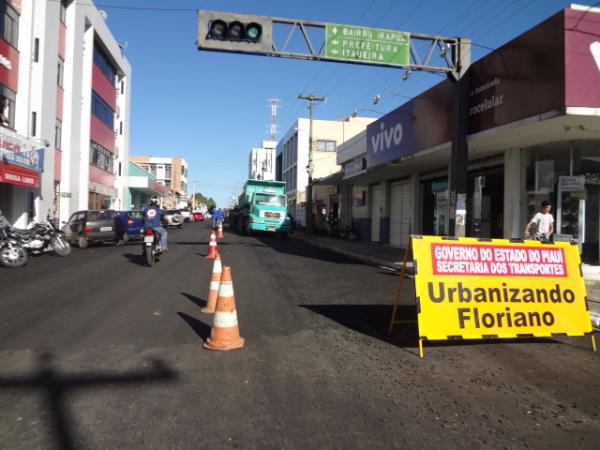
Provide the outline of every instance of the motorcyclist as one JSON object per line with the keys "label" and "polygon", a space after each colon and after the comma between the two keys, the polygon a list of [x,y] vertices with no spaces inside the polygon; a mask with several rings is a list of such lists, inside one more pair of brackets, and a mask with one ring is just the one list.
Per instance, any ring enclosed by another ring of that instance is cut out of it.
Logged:
{"label": "motorcyclist", "polygon": [[143,210],[144,222],[144,227],[153,229],[157,231],[160,235],[160,244],[162,252],[167,250],[167,230],[163,227],[161,222],[164,213],[162,209],[160,209],[158,197],[152,196],[149,203],[149,206]]}

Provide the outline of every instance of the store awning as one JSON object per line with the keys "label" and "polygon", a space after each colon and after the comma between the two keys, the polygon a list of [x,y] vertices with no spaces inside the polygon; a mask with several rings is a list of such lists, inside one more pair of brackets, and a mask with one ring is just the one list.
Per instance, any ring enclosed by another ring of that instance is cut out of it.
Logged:
{"label": "store awning", "polygon": [[0,183],[5,183],[36,188],[39,188],[40,182],[39,172],[27,169],[16,165],[0,162]]}

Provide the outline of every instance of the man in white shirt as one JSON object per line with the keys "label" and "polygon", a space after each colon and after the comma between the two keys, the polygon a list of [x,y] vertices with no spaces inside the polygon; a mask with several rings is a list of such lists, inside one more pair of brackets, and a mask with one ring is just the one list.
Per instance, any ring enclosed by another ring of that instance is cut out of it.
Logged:
{"label": "man in white shirt", "polygon": [[[554,218],[550,212],[552,207],[550,202],[544,200],[541,204],[541,211],[535,214],[531,221],[526,226],[524,232],[525,237],[532,236],[533,238],[542,240],[547,242],[551,240],[551,237],[554,232]],[[534,227],[532,231],[532,226]]]}

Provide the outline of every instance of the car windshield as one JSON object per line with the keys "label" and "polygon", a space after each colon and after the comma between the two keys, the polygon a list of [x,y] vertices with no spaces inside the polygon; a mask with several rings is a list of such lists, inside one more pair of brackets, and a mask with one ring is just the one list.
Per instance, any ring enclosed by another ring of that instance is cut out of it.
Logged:
{"label": "car windshield", "polygon": [[114,218],[113,212],[111,211],[89,211],[87,216],[87,220],[90,221],[97,221],[110,220]]}
{"label": "car windshield", "polygon": [[255,203],[258,205],[281,206],[281,207],[286,206],[285,196],[270,194],[257,193],[255,197]]}

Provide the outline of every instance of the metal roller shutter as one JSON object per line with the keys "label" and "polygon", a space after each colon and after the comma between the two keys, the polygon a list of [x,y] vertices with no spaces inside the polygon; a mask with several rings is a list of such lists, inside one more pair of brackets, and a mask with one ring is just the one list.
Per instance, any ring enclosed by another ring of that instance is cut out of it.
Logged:
{"label": "metal roller shutter", "polygon": [[410,182],[403,182],[401,183],[395,183],[391,185],[390,234],[390,244],[399,247],[406,247],[410,232],[411,203],[410,190]]}

